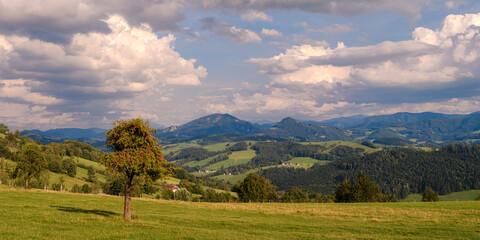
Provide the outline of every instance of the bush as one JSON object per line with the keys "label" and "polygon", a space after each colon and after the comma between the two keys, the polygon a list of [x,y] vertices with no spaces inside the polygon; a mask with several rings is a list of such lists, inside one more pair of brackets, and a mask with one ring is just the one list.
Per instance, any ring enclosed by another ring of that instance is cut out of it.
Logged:
{"label": "bush", "polygon": [[92,188],[89,186],[91,185],[85,184],[82,186],[82,192],[85,193],[92,193]]}
{"label": "bush", "polygon": [[175,193],[175,200],[187,201],[191,201],[192,199],[192,194],[185,188],[179,188]]}
{"label": "bush", "polygon": [[434,202],[439,201],[439,194],[431,188],[429,187],[428,186],[422,194],[422,202]]}
{"label": "bush", "polygon": [[81,187],[77,184],[76,184],[72,187],[71,192],[76,193],[82,193],[82,187]]}
{"label": "bush", "polygon": [[272,201],[277,200],[277,195],[276,190],[275,192],[276,187],[270,183],[270,181],[262,177],[261,177],[254,173],[249,173],[246,178],[242,181],[238,181],[237,187],[238,195],[241,201],[246,202],[257,202]]}

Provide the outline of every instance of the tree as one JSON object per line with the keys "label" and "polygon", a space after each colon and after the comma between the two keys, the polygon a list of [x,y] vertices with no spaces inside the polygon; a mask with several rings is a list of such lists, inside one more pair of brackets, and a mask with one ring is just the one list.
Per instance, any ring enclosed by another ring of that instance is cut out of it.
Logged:
{"label": "tree", "polygon": [[43,171],[46,169],[47,165],[46,158],[39,145],[30,143],[25,145],[21,154],[19,155],[17,165],[14,171],[14,176],[17,177],[23,175],[25,176],[25,189],[28,189],[28,183],[32,176],[38,179]]}
{"label": "tree", "polygon": [[350,180],[349,179],[345,179],[343,182],[337,185],[336,184],[335,197],[335,202],[340,202],[342,203],[351,202],[352,198],[352,185]]}
{"label": "tree", "polygon": [[192,199],[192,194],[185,188],[179,188],[175,193],[175,200],[187,201],[191,201]]}
{"label": "tree", "polygon": [[382,198],[384,197],[381,192],[379,186],[370,180],[365,174],[361,173],[359,173],[355,182],[352,189],[352,198],[353,198],[355,202],[378,202],[383,200]]}
{"label": "tree", "polygon": [[307,202],[308,200],[308,193],[302,189],[294,187],[293,188],[286,192],[282,199],[285,202]]}
{"label": "tree", "polygon": [[75,177],[77,173],[77,165],[73,159],[72,158],[68,158],[64,160],[63,161],[62,163],[64,171],[67,175],[71,177]]}
{"label": "tree", "polygon": [[431,188],[429,187],[428,186],[422,194],[422,202],[434,202],[439,201],[439,194]]}
{"label": "tree", "polygon": [[0,133],[3,134],[7,134],[5,133],[9,132],[9,130],[8,126],[2,123],[0,123]]}
{"label": "tree", "polygon": [[248,202],[252,201],[253,202],[261,202],[273,200],[277,199],[276,187],[270,183],[270,181],[254,173],[249,173],[243,181],[239,181],[237,185],[238,195],[241,201]]}
{"label": "tree", "polygon": [[106,166],[109,171],[123,174],[126,178],[125,184],[124,217],[125,220],[131,220],[131,193],[134,177],[139,177],[143,180],[155,180],[170,173],[170,169],[167,166],[167,162],[164,160],[161,148],[157,143],[157,139],[151,134],[157,131],[151,128],[147,120],[145,123],[140,117],[129,121],[121,120],[114,122],[114,128],[106,132],[107,141],[107,145],[113,152],[104,153],[101,157],[101,162]]}

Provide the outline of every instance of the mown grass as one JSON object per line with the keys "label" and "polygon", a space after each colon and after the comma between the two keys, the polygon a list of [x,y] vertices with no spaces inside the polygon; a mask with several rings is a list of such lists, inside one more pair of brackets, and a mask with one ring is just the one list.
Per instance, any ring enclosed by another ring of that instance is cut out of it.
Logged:
{"label": "mown grass", "polygon": [[132,203],[133,220],[129,222],[122,221],[122,207],[123,199],[119,197],[36,191],[26,191],[0,186],[0,235],[2,239],[476,239],[480,238],[480,202],[397,203],[369,204],[303,204],[277,203],[253,204],[199,203],[144,199],[134,199]]}

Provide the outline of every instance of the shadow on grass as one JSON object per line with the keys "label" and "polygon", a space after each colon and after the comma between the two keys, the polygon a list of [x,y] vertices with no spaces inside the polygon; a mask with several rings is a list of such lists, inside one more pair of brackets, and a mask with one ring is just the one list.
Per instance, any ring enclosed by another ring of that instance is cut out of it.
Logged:
{"label": "shadow on grass", "polygon": [[121,214],[113,212],[112,211],[108,211],[93,209],[93,210],[77,208],[72,207],[58,206],[50,206],[60,211],[76,213],[80,213],[93,214],[102,216],[107,217],[119,215]]}

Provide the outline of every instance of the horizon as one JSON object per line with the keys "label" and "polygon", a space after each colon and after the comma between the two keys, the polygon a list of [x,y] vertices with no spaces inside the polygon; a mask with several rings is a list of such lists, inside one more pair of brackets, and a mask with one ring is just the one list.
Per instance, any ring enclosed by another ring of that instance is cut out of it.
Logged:
{"label": "horizon", "polygon": [[[398,112],[390,114],[378,115],[362,115],[362,114],[343,117],[333,118],[323,120],[319,121],[308,119],[301,119],[294,117],[290,116],[286,116],[278,120],[271,121],[267,120],[251,121],[239,118],[236,116],[226,113],[214,113],[206,115],[193,119],[187,121],[176,125],[169,125],[169,126],[151,122],[147,119],[143,119],[149,122],[151,127],[155,129],[160,130],[166,129],[172,127],[177,127],[199,119],[213,115],[229,115],[240,120],[260,125],[265,124],[275,124],[280,122],[288,118],[291,118],[303,122],[312,122],[319,123],[327,121],[334,120],[341,118],[346,118],[361,117],[357,122],[369,117],[381,116],[385,116],[399,114],[417,114],[430,113],[434,114],[457,115],[462,115],[466,116],[480,112],[478,111],[474,112],[463,114],[448,114],[437,112],[417,112],[419,113],[411,112]],[[38,130],[43,132],[44,131],[62,129],[79,129],[83,130],[94,129],[108,130],[112,128],[103,128],[94,126],[82,128],[70,127],[65,127],[60,128],[38,129],[14,129],[10,128],[11,133],[15,130],[26,131],[34,131]],[[130,120],[128,119],[121,119],[124,120]]]}
{"label": "horizon", "polygon": [[303,121],[322,121],[340,117],[386,115],[400,112],[419,113],[467,114],[480,111],[480,50],[480,2],[471,0],[407,0],[400,3],[394,0],[370,1],[345,0],[265,1],[230,2],[222,0],[146,1],[110,3],[81,0],[66,2],[51,2],[19,0],[14,3],[0,0],[0,121],[12,129],[109,128],[115,120],[142,117],[157,125],[176,126],[213,113],[222,112],[250,122],[277,122],[288,116]]}

